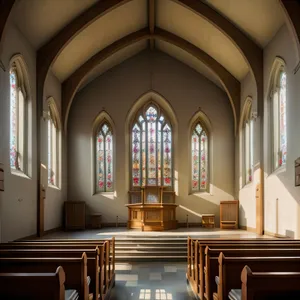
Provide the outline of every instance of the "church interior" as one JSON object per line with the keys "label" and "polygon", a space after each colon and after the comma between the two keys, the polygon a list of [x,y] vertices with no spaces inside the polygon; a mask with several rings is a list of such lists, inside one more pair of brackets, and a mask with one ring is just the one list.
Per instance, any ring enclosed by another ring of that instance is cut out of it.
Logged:
{"label": "church interior", "polygon": [[193,299],[209,300],[236,299],[295,299],[300,297],[300,66],[300,1],[296,0],[0,0],[0,287],[0,299],[102,299],[178,300]]}

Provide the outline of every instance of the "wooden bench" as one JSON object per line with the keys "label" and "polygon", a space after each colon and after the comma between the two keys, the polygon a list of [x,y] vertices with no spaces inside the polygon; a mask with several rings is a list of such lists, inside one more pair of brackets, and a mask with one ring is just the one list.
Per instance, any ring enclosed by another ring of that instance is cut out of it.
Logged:
{"label": "wooden bench", "polygon": [[33,257],[35,258],[19,257],[11,257],[11,258],[0,256],[0,273],[41,273],[50,272],[54,270],[61,265],[66,275],[65,288],[78,291],[80,299],[89,300],[89,289],[87,281],[87,258],[84,252],[80,258],[63,258],[59,257],[47,258]]}
{"label": "wooden bench", "polygon": [[65,300],[65,288],[64,284],[65,280],[65,275],[64,271],[62,267],[57,267],[56,272],[46,273],[0,273],[0,298],[13,300],[17,299],[32,300]]}
{"label": "wooden bench", "polygon": [[[109,298],[109,295],[115,283],[115,238],[105,240],[68,240],[60,239],[52,240],[54,239],[42,240],[34,240],[30,241],[26,240],[13,242],[12,243],[0,244],[0,249],[29,249],[36,250],[38,249],[43,250],[47,249],[78,250],[84,251],[89,254],[87,250],[94,249],[97,245],[100,250],[99,262],[100,272],[99,278],[100,282],[98,289],[102,298]],[[92,283],[93,292],[96,296],[96,287]],[[88,258],[90,261],[90,256],[88,255]],[[89,269],[89,263],[88,266]]]}
{"label": "wooden bench", "polygon": [[214,300],[223,300],[228,299],[229,292],[233,289],[240,289],[241,285],[241,273],[245,265],[247,265],[256,272],[300,272],[300,257],[225,257],[222,252],[219,257],[219,273],[218,292],[213,297]]}
{"label": "wooden bench", "polygon": [[290,247],[291,242],[294,247],[300,247],[300,240],[282,239],[268,239],[264,238],[246,239],[203,239],[191,239],[189,236],[187,243],[188,248],[187,269],[187,278],[195,295],[197,295],[200,299],[204,299],[204,293],[205,279],[204,275],[205,255],[205,249],[208,244],[209,247],[226,248],[249,248],[248,244],[251,244],[251,248],[255,248],[266,247],[263,245],[268,245],[267,247],[276,248],[278,244],[281,247]]}
{"label": "wooden bench", "polygon": [[213,299],[213,293],[217,292],[217,286],[215,282],[219,272],[219,266],[218,259],[221,252],[227,257],[277,257],[300,256],[300,248],[287,248],[289,249],[281,248],[268,248],[246,249],[212,249],[206,246],[205,255],[205,291],[204,296],[208,299]]}
{"label": "wooden bench", "polygon": [[266,299],[267,297],[275,300],[288,299],[300,299],[300,272],[252,272],[249,266],[245,266],[241,274],[242,289],[241,290],[241,297],[235,299],[248,300],[259,300]]}
{"label": "wooden bench", "polygon": [[106,258],[108,257],[109,265],[109,281],[114,287],[115,267],[115,238],[113,237],[109,239],[92,240],[90,239],[71,239],[73,240],[65,239],[45,239],[23,240],[18,240],[7,244],[12,245],[14,244],[19,245],[32,245],[36,246],[41,245],[45,245],[45,247],[50,244],[54,246],[56,245],[64,247],[68,246],[72,247],[74,245],[81,244],[99,246],[103,244],[109,245],[105,249],[109,254],[103,256]]}

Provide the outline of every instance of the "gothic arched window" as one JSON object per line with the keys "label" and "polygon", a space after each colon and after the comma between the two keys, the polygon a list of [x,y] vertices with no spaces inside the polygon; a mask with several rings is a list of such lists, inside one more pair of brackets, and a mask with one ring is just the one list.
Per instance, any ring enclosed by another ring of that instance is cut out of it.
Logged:
{"label": "gothic arched window", "polygon": [[272,117],[271,128],[272,154],[272,168],[274,172],[277,168],[286,164],[287,154],[287,138],[286,115],[286,84],[287,76],[284,70],[284,65],[280,64],[276,69],[273,76],[271,91],[271,108],[272,112],[271,119]]}
{"label": "gothic arched window", "polygon": [[10,71],[10,169],[20,171],[27,174],[27,153],[26,148],[28,143],[27,108],[26,98],[26,94],[24,86],[24,74],[22,73],[22,69],[17,59],[12,65]]}
{"label": "gothic arched window", "polygon": [[137,116],[133,123],[131,133],[132,181],[132,187],[151,186],[158,186],[173,187],[173,160],[172,137],[172,126],[164,113],[156,104],[150,103],[138,112]]}
{"label": "gothic arched window", "polygon": [[194,125],[192,129],[191,142],[192,174],[192,186],[191,188],[192,192],[200,192],[208,190],[208,136],[206,131],[203,127],[199,120]]}
{"label": "gothic arched window", "polygon": [[96,133],[96,192],[112,192],[114,188],[113,160],[113,132],[111,127],[108,121],[104,120],[100,125]]}

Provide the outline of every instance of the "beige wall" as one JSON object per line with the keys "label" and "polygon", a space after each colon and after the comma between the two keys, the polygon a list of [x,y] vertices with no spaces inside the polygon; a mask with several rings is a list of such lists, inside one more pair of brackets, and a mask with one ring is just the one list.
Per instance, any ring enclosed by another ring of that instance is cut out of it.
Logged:
{"label": "beige wall", "polygon": [[[37,201],[36,197],[37,185],[36,170],[37,166],[36,157],[36,89],[36,80],[35,76],[36,64],[36,52],[26,40],[14,24],[9,21],[6,28],[3,51],[1,53],[1,59],[7,71],[0,70],[0,86],[1,90],[0,97],[1,108],[0,113],[1,139],[0,162],[4,163],[5,175],[5,191],[0,193],[0,203],[1,241],[3,242],[35,234],[37,225]],[[29,133],[29,162],[32,170],[30,178],[25,178],[11,174],[9,164],[9,125],[10,121],[9,116],[10,105],[9,98],[9,63],[12,56],[19,53],[22,54],[26,64],[29,77],[30,89],[30,94],[29,113],[30,119],[28,131]],[[62,221],[62,205],[63,197],[61,191],[48,191],[45,206],[45,230],[60,226]],[[46,89],[46,95],[51,95],[56,98],[59,108],[60,106],[60,83],[51,75],[47,78]],[[46,129],[42,127],[42,162],[45,163],[47,146]]]}
{"label": "beige wall", "polygon": [[[175,202],[183,207],[177,209],[179,222],[185,222],[188,213],[190,222],[200,222],[199,213],[214,213],[219,216],[219,201],[233,199],[234,189],[234,147],[233,120],[232,113],[227,96],[222,90],[193,70],[176,60],[160,52],[154,52],[151,59],[147,51],[130,59],[99,77],[80,92],[75,98],[71,109],[68,128],[68,200],[77,200],[86,201],[90,211],[102,212],[103,222],[114,222],[118,214],[120,222],[127,222],[127,210],[124,206],[128,201],[127,197],[128,187],[128,152],[125,145],[127,131],[125,127],[126,117],[136,100],[150,90],[154,90],[169,102],[178,120],[175,145],[175,183],[177,195]],[[97,194],[92,196],[91,135],[93,121],[103,107],[113,119],[116,130],[116,189],[114,195]],[[212,158],[211,162],[212,194],[189,195],[189,187],[190,165],[188,148],[190,143],[188,133],[190,120],[200,107],[206,113],[212,125]],[[151,83],[151,67],[153,76]]]}
{"label": "beige wall", "polygon": [[267,104],[268,98],[268,88],[270,73],[275,57],[278,56],[284,59],[286,63],[287,81],[287,162],[286,167],[272,173],[270,173],[270,166],[268,158],[270,153],[268,140],[270,136],[268,128],[268,118],[266,117],[264,126],[266,143],[264,152],[265,158],[265,231],[300,238],[299,220],[300,187],[295,187],[294,164],[295,159],[300,156],[300,138],[299,140],[300,124],[299,116],[300,108],[299,104],[300,102],[300,71],[295,76],[293,71],[297,63],[295,49],[293,46],[293,40],[286,26],[283,26],[274,38],[265,49],[264,54],[264,86],[265,110],[266,116],[271,115]]}

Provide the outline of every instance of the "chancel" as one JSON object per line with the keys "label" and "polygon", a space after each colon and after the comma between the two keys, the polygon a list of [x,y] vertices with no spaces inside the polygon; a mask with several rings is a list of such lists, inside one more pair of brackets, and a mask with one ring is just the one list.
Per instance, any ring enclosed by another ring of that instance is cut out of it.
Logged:
{"label": "chancel", "polygon": [[300,258],[300,139],[299,97],[300,91],[300,2],[295,0],[14,0],[0,0],[0,295],[0,299],[173,299],[236,299],[299,298]]}

